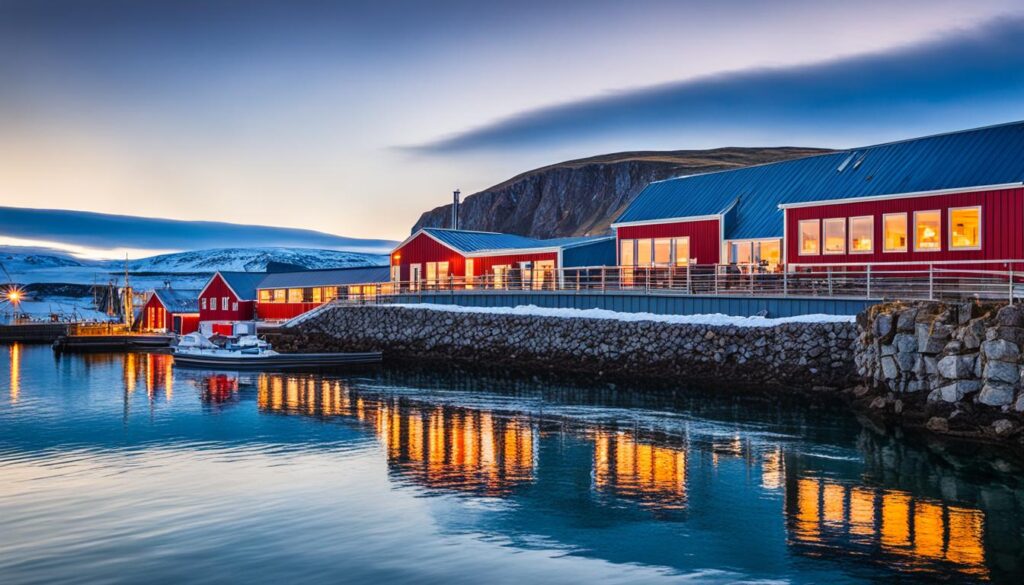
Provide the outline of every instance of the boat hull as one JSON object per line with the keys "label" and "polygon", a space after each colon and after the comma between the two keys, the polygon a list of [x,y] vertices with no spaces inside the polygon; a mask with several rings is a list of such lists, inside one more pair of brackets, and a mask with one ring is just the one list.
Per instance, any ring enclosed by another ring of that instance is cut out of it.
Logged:
{"label": "boat hull", "polygon": [[361,353],[299,354],[281,354],[263,357],[243,356],[174,354],[174,366],[191,368],[220,368],[227,367],[238,370],[278,370],[301,369],[317,369],[376,364],[382,363],[382,352],[363,352]]}

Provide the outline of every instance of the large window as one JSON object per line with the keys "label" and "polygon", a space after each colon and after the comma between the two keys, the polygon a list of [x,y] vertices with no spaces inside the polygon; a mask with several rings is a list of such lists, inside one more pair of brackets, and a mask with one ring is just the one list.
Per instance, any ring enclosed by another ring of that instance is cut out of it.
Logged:
{"label": "large window", "polygon": [[689,264],[690,254],[690,237],[682,237],[674,239],[674,261],[676,266],[686,266]]}
{"label": "large window", "polygon": [[287,290],[287,303],[299,303],[303,302],[303,288],[291,288]]}
{"label": "large window", "polygon": [[227,297],[222,297],[221,308],[223,310],[228,310],[229,304],[229,298]]}
{"label": "large window", "polygon": [[467,289],[472,289],[474,282],[474,259],[470,258],[466,258],[464,267],[465,275],[465,285]]}
{"label": "large window", "polygon": [[967,207],[965,208],[953,208],[949,210],[949,227],[950,249],[967,250],[976,250],[981,248],[981,207]]}
{"label": "large window", "polygon": [[907,216],[905,213],[883,214],[883,243],[885,252],[907,252],[908,231]]}
{"label": "large window", "polygon": [[311,299],[313,303],[319,303],[323,302],[323,289],[319,287],[314,287],[312,290],[312,299]]}
{"label": "large window", "polygon": [[259,290],[259,302],[262,304],[271,302],[271,290]]}
{"label": "large window", "polygon": [[759,247],[757,254],[759,262],[766,263],[766,267],[770,270],[775,270],[777,266],[781,263],[781,244],[780,240],[768,240],[759,242]]}
{"label": "large window", "polygon": [[390,270],[391,274],[391,282],[399,282],[401,279],[401,265],[393,265]]}
{"label": "large window", "polygon": [[820,221],[816,220],[801,220],[798,225],[799,237],[799,255],[815,255],[819,254],[820,246]]}
{"label": "large window", "polygon": [[824,238],[824,254],[845,254],[846,250],[846,218],[831,218],[824,220],[823,224]]}
{"label": "large window", "polygon": [[733,262],[740,265],[752,263],[754,261],[753,250],[753,242],[748,241],[744,242],[737,242],[732,244],[732,256]]}
{"label": "large window", "polygon": [[873,216],[851,217],[849,223],[850,240],[849,241],[849,251],[854,254],[861,253],[869,253],[873,252]]}
{"label": "large window", "polygon": [[635,240],[631,239],[628,239],[620,241],[620,255],[619,262],[621,266],[631,266],[635,265]]}
{"label": "large window", "polygon": [[637,251],[636,264],[639,266],[648,266],[651,264],[652,256],[652,239],[639,239],[637,242]]}
{"label": "large window", "polygon": [[941,250],[941,212],[938,210],[930,211],[918,211],[914,213],[915,233],[915,242],[914,247],[915,251],[937,251]]}
{"label": "large window", "polygon": [[284,289],[275,289],[273,291],[272,302],[277,303],[285,303],[287,299],[286,298],[287,291]]}
{"label": "large window", "polygon": [[492,267],[494,275],[494,287],[499,289],[507,287],[507,277],[510,266],[508,265],[496,265]]}
{"label": "large window", "polygon": [[672,242],[670,238],[660,238],[654,240],[654,264],[658,266],[668,266],[671,262]]}

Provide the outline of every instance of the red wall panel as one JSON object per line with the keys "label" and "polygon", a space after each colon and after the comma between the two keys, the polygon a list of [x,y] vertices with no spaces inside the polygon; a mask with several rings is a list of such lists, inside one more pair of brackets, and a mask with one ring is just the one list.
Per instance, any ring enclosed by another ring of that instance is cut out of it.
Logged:
{"label": "red wall panel", "polygon": [[[231,290],[219,275],[215,275],[200,297],[200,321],[240,321],[254,319],[254,302],[250,300],[240,300]],[[228,310],[221,309],[221,301],[222,297],[229,297]],[[217,309],[203,308],[203,299],[206,299],[207,307],[215,306]],[[234,302],[238,302],[238,310],[232,310]],[[216,305],[210,305],[212,299],[216,299]]]}
{"label": "red wall panel", "polygon": [[554,261],[556,270],[558,268],[557,261],[557,252],[545,252],[547,253],[524,254],[519,254],[496,256],[473,257],[473,270],[475,276],[491,274],[493,266],[508,265],[515,267],[521,262]]}
{"label": "red wall panel", "polygon": [[626,239],[635,239],[681,237],[688,236],[690,240],[690,257],[695,260],[698,265],[718,264],[722,246],[719,219],[686,222],[653,224],[636,226],[626,226],[617,228],[617,237],[619,241]]}
{"label": "red wall panel", "polygon": [[311,303],[259,303],[256,308],[258,319],[263,320],[287,320],[298,316],[320,306],[322,303]]}
{"label": "red wall panel", "polygon": [[[826,263],[843,264],[893,262],[937,262],[1018,259],[1024,258],[1024,189],[996,190],[921,197],[899,198],[787,209],[786,214],[786,253],[788,264]],[[847,218],[871,215],[874,219],[873,252],[862,254],[839,254],[799,255],[798,221],[808,219]],[[981,214],[982,250],[949,250],[948,208],[978,206],[982,207]],[[929,252],[914,252],[913,247],[914,229],[913,212],[941,209],[941,251]],[[882,215],[890,213],[908,213],[908,252],[882,252]]]}
{"label": "red wall panel", "polygon": [[[401,247],[392,252],[391,265],[401,265],[401,281],[410,281],[410,272],[409,265],[414,264],[423,264],[427,262],[449,262],[449,274],[459,277],[464,276],[464,257],[448,247],[441,244],[426,234],[420,234]],[[426,271],[425,265],[421,270],[421,274],[425,279]]]}

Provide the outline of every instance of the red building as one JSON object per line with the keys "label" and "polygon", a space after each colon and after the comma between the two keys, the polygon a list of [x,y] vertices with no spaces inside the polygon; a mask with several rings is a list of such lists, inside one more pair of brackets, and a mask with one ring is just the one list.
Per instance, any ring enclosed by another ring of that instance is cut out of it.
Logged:
{"label": "red building", "polygon": [[396,247],[391,256],[391,282],[401,282],[411,288],[512,288],[516,287],[540,289],[550,288],[558,276],[557,269],[567,267],[606,266],[614,261],[614,240],[611,236],[570,238],[544,240],[509,234],[435,228],[422,228]]}
{"label": "red building", "polygon": [[136,321],[142,331],[163,332],[171,332],[183,335],[194,332],[198,329],[200,317],[198,297],[200,292],[196,290],[180,290],[168,288],[155,290],[151,292]]}
{"label": "red building", "polygon": [[232,325],[240,321],[250,321],[254,319],[258,285],[267,273],[241,272],[217,272],[207,283],[198,295],[200,322],[210,324],[214,332],[229,333]]}
{"label": "red building", "polygon": [[257,286],[256,317],[262,321],[277,321],[291,319],[334,299],[341,298],[363,299],[372,297],[382,292],[390,292],[388,266],[361,267],[266,274]]}
{"label": "red building", "polygon": [[1024,121],[822,154],[786,161],[650,183],[613,224],[617,237],[617,263],[621,266],[665,266],[731,264],[745,270],[766,270],[813,265],[850,266],[886,264],[895,268],[918,262],[951,265],[1022,259],[1024,248]]}

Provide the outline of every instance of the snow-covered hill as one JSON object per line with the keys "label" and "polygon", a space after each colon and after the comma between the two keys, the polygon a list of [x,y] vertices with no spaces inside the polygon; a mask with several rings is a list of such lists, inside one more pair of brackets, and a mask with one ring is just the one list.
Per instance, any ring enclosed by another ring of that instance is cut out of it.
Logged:
{"label": "snow-covered hill", "polygon": [[[294,248],[221,248],[155,256],[129,262],[129,270],[133,272],[154,272],[171,273],[194,272],[213,272],[219,270],[244,271],[265,271],[269,262],[285,263],[311,269],[382,265],[387,264],[387,256],[329,250]],[[123,269],[123,263],[111,262],[111,266],[113,270]]]}

